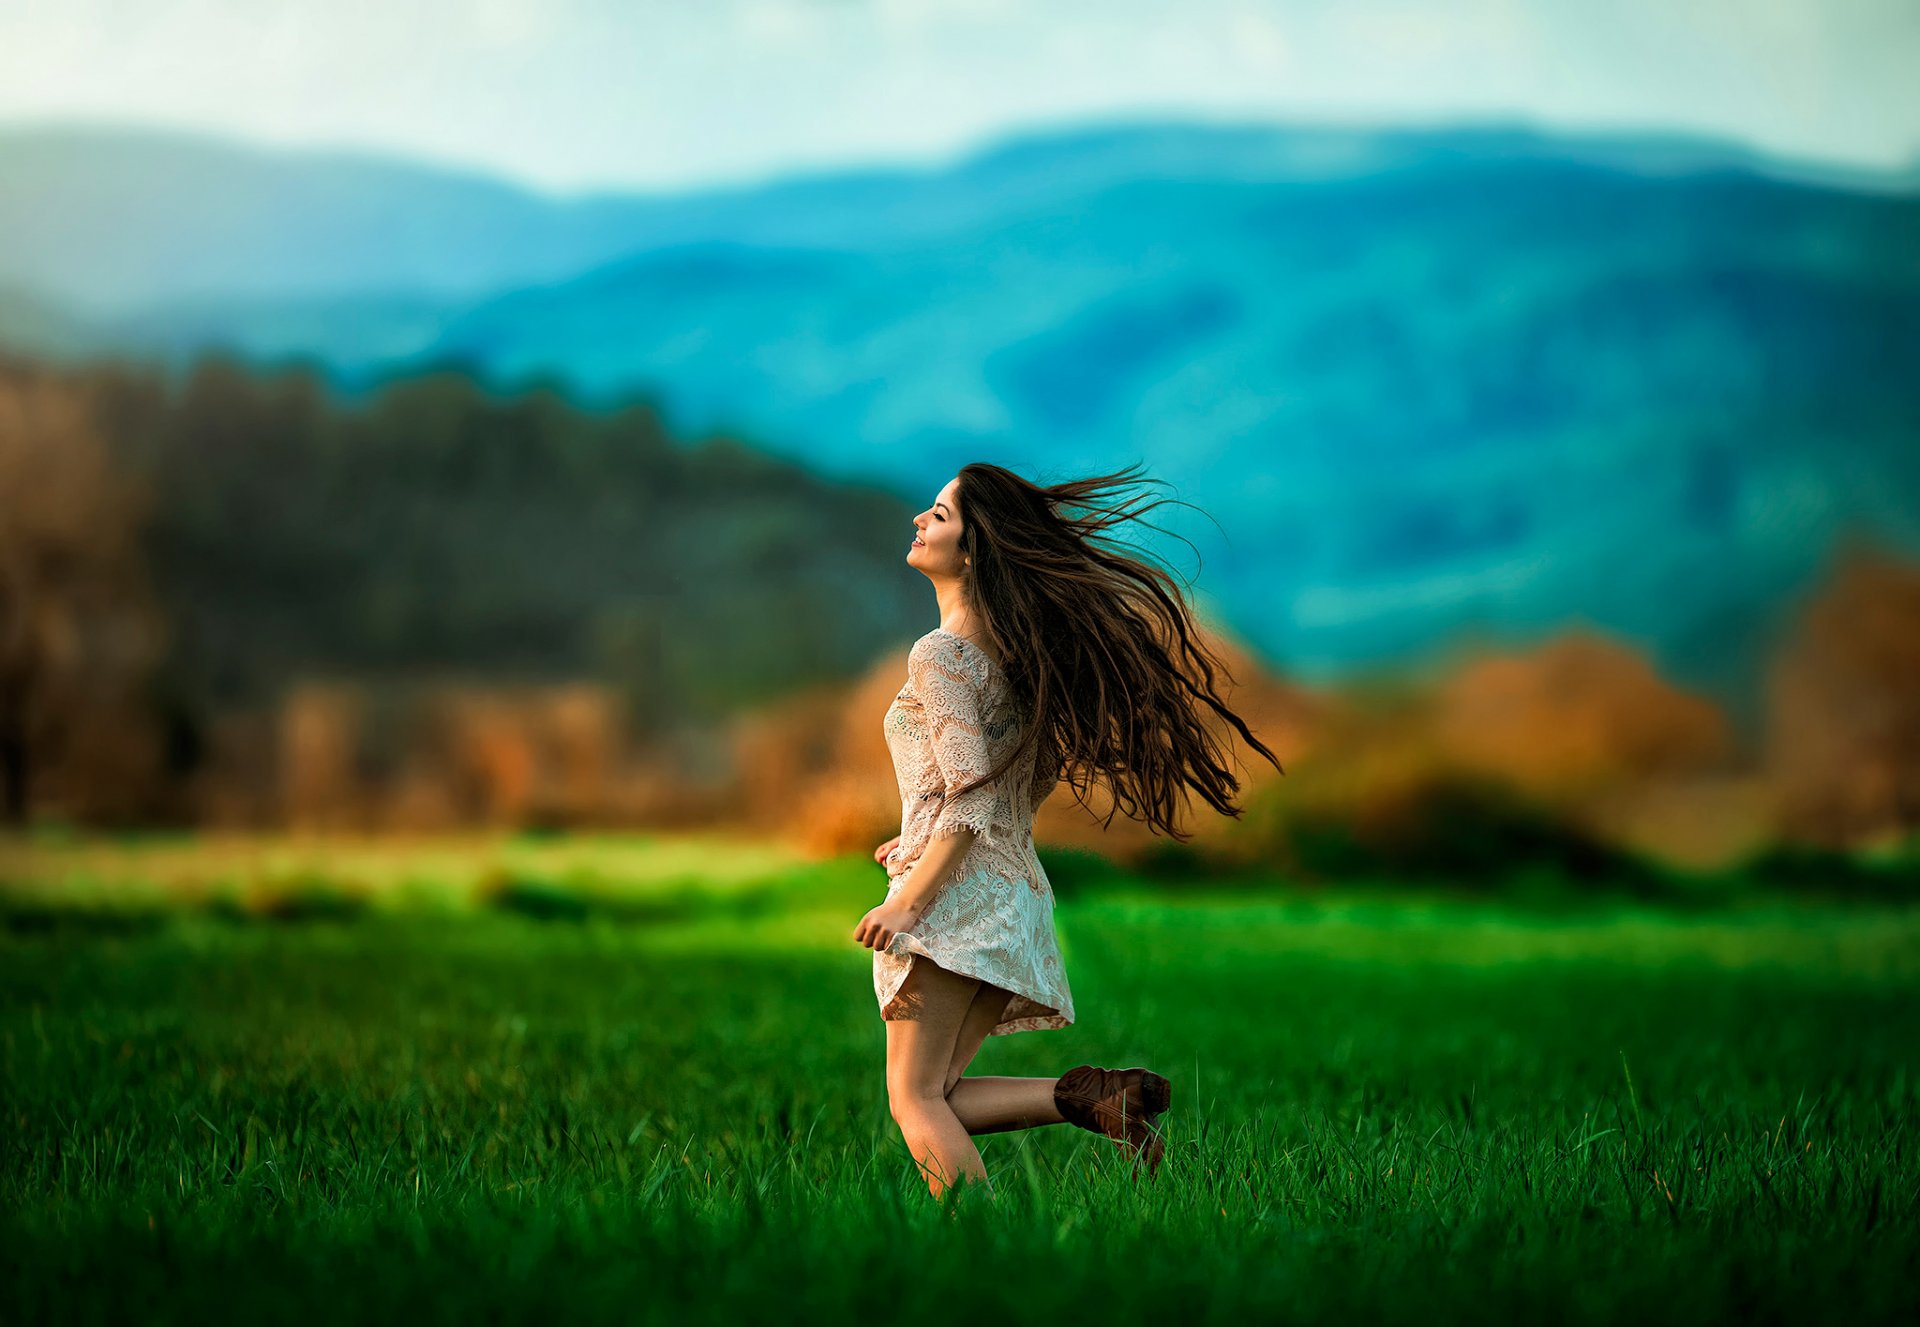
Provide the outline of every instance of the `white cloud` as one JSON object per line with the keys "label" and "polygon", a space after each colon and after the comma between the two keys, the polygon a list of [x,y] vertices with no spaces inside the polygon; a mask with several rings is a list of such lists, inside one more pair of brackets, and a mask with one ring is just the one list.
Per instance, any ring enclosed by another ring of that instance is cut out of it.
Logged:
{"label": "white cloud", "polygon": [[763,46],[786,47],[810,45],[825,37],[831,16],[821,4],[796,3],[792,0],[746,0],[734,10],[734,28],[743,39]]}
{"label": "white cloud", "polygon": [[1669,125],[1837,159],[1907,161],[1920,143],[1920,5],[1901,0],[1483,0],[1035,0],[334,0],[325,6],[305,0],[7,0],[0,8],[0,120],[84,117],[194,127],[268,141],[367,145],[491,167],[552,188],[710,183],[837,164],[949,154],[1010,130],[1104,114],[1177,112],[1234,117],[1440,120],[1497,113],[1557,127]]}
{"label": "white cloud", "polygon": [[871,8],[883,28],[895,32],[933,29],[961,24],[975,24],[1001,22],[1013,17],[1019,7],[1012,0],[871,0]]}
{"label": "white cloud", "polygon": [[1251,5],[1239,5],[1227,18],[1228,50],[1238,63],[1267,72],[1280,73],[1287,71],[1295,62],[1294,47],[1281,23],[1270,13]]}

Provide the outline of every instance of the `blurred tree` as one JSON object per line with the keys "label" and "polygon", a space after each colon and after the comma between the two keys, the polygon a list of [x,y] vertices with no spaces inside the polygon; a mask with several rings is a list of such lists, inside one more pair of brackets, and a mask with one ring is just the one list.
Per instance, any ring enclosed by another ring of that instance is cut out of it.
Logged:
{"label": "blurred tree", "polygon": [[98,779],[68,768],[65,783],[75,813],[111,815],[137,809],[125,800],[139,788],[138,772],[159,762],[157,735],[143,721],[143,689],[164,645],[164,626],[149,594],[139,542],[148,503],[143,490],[117,473],[96,429],[87,398],[69,384],[27,366],[0,364],[0,814],[8,823],[24,824],[33,810],[39,777],[77,762],[92,767]]}
{"label": "blurred tree", "polygon": [[348,686],[307,683],[291,686],[280,710],[280,793],[283,813],[290,827],[301,830],[342,828],[350,821],[360,789],[357,766],[365,698],[360,689]]}
{"label": "blurred tree", "polygon": [[1786,836],[1836,848],[1852,847],[1881,836],[1902,837],[1920,828],[1920,568],[1872,546],[1850,541],[1842,550],[1831,577],[1806,605],[1775,660],[1769,674],[1769,719],[1766,764],[1774,786],[1777,827]]}
{"label": "blurred tree", "polygon": [[[0,363],[10,383],[68,393],[100,447],[41,447],[37,425],[15,424],[13,494],[58,488],[33,468],[91,460],[101,490],[143,495],[138,546],[168,628],[167,648],[146,685],[145,712],[115,726],[104,703],[82,717],[104,732],[81,743],[98,777],[72,780],[82,803],[138,795],[170,821],[215,814],[238,823],[267,823],[296,804],[357,818],[361,801],[328,794],[326,718],[280,712],[303,678],[353,686],[366,707],[350,775],[356,784],[403,782],[422,822],[460,814],[578,818],[582,790],[598,780],[622,817],[659,802],[692,814],[684,777],[716,778],[717,728],[737,709],[859,671],[923,609],[924,583],[900,564],[895,544],[912,508],[880,489],[827,481],[728,437],[683,447],[644,401],[591,411],[540,384],[504,397],[461,371],[431,371],[390,381],[359,400],[342,396],[310,367],[270,371],[215,353],[174,371],[104,361],[74,368]],[[645,796],[618,791],[573,714],[563,756],[535,756],[536,770],[571,761],[564,794],[542,772],[521,788],[515,736],[490,737],[480,793],[429,789],[406,748],[414,729],[378,718],[406,693],[460,682],[499,688],[588,682],[609,693],[607,752],[640,738],[657,766]],[[10,685],[16,698],[41,684],[16,624]],[[58,528],[107,529],[106,516],[74,516]],[[26,571],[15,571],[10,600],[25,604]],[[15,545],[37,527],[13,521]],[[150,733],[157,753],[132,762]],[[680,752],[703,768],[681,771]]]}
{"label": "blurred tree", "polygon": [[1581,629],[1559,635],[1534,652],[1469,659],[1439,687],[1434,733],[1445,756],[1465,769],[1502,779],[1544,800],[1563,804],[1653,777],[1722,768],[1736,756],[1729,725],[1712,701],[1672,686],[1636,649]]}

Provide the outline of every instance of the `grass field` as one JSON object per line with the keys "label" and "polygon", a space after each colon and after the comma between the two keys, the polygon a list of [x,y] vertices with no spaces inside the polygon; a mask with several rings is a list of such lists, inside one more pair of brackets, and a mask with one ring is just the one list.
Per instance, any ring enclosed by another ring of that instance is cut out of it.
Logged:
{"label": "grass field", "polygon": [[569,1317],[672,1322],[906,1316],[918,1321],[1376,1321],[1920,1321],[1916,1098],[1920,1093],[1920,908],[1770,900],[1683,914],[1623,903],[1551,909],[1381,890],[1307,896],[1266,887],[1170,897],[1112,881],[1064,887],[1058,922],[1081,1021],[1071,1029],[990,1038],[973,1072],[1052,1075],[1078,1062],[1155,1065],[1176,1084],[1167,1161],[1157,1185],[1134,1184],[1112,1144],[1064,1125],[979,1139],[997,1191],[933,1203],[888,1118],[869,955],[847,937],[885,885],[871,860],[804,866],[763,848],[560,841],[491,851],[234,849],[186,842],[129,851],[73,845],[13,867],[0,916],[0,1052],[6,1124],[0,1191],[0,1321]]}

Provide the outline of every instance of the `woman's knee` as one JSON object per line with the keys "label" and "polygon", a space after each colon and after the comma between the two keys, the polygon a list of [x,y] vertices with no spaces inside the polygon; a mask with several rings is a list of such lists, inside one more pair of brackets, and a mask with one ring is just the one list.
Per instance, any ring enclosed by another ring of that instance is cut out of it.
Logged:
{"label": "woman's knee", "polygon": [[896,1123],[904,1125],[923,1118],[937,1107],[946,1108],[945,1094],[939,1084],[930,1085],[919,1082],[908,1082],[896,1084],[890,1082],[888,1090],[889,1111]]}

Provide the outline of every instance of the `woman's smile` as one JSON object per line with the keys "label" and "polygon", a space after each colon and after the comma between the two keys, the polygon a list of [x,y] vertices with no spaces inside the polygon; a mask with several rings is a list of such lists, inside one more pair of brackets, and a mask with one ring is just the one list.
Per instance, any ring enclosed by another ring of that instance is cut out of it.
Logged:
{"label": "woman's smile", "polygon": [[964,575],[965,557],[962,547],[964,531],[955,507],[960,498],[957,479],[948,483],[927,509],[905,517],[910,531],[910,541],[904,556],[908,563],[936,581]]}

